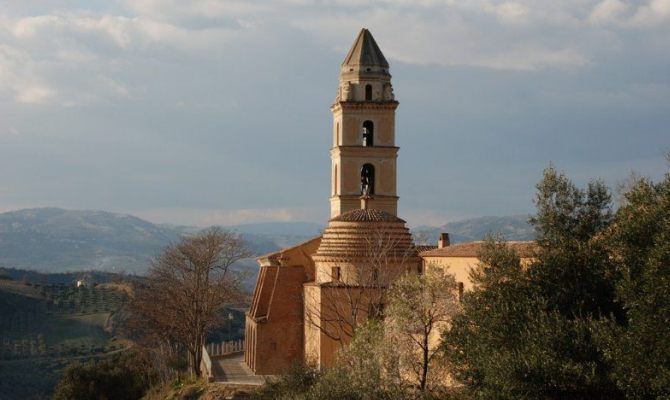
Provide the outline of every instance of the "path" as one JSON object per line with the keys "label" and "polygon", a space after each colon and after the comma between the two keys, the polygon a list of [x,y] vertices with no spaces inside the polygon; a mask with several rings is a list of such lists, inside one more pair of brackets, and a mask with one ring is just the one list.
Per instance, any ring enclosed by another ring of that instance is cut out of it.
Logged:
{"label": "path", "polygon": [[261,385],[266,381],[263,376],[254,375],[245,363],[244,360],[244,353],[226,356],[218,356],[212,357],[212,372],[214,377],[214,381],[219,382],[223,382],[239,384],[257,385]]}

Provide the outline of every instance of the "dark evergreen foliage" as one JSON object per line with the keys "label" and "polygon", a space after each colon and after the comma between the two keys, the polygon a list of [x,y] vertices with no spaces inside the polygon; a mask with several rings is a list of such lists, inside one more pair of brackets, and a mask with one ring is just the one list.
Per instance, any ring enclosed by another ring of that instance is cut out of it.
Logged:
{"label": "dark evergreen foliage", "polygon": [[53,399],[58,400],[122,399],[132,400],[141,398],[151,385],[157,381],[151,360],[144,353],[137,350],[130,350],[122,353],[119,356],[98,361],[91,361],[85,364],[77,363],[70,365],[65,371],[56,388]]}
{"label": "dark evergreen foliage", "polygon": [[471,274],[476,289],[465,296],[463,313],[454,319],[451,329],[444,335],[443,346],[456,380],[464,384],[468,396],[485,399],[638,399],[669,398],[670,276],[668,272],[670,228],[670,177],[658,186],[642,180],[626,196],[628,204],[612,214],[608,190],[601,181],[591,182],[586,190],[579,189],[564,175],[549,167],[538,185],[537,215],[530,220],[535,227],[539,246],[534,263],[524,268],[517,256],[500,240],[490,239],[481,255],[481,266]]}
{"label": "dark evergreen foliage", "polygon": [[639,179],[625,195],[626,203],[618,210],[616,222],[608,232],[609,250],[618,272],[616,286],[618,297],[625,307],[626,325],[610,324],[601,329],[600,336],[606,359],[612,366],[612,374],[618,386],[631,399],[670,399],[670,174],[666,174],[664,181],[655,184],[645,179]]}

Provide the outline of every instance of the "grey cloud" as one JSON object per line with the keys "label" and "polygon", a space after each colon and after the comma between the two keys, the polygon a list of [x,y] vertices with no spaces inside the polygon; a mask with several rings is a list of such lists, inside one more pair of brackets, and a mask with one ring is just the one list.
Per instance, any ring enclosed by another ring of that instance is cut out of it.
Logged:
{"label": "grey cloud", "polygon": [[390,61],[398,100],[399,184],[402,211],[419,220],[490,214],[522,214],[532,210],[533,185],[550,161],[585,180],[588,176],[602,176],[611,181],[632,168],[657,177],[667,169],[661,155],[667,150],[670,121],[670,44],[662,0],[631,4],[621,11],[605,10],[599,1],[453,2],[432,1],[336,2],[296,1],[259,2],[138,0],[132,2],[62,3],[26,2],[14,7],[0,5],[0,188],[0,205],[46,205],[131,211],[182,222],[187,218],[314,219],[327,215],[331,118],[328,108],[335,93],[339,63],[361,25],[370,28]]}

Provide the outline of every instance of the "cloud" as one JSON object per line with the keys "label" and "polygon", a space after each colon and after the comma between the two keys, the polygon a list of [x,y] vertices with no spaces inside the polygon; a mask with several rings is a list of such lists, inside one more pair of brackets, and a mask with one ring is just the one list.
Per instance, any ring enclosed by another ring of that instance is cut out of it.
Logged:
{"label": "cloud", "polygon": [[37,104],[46,102],[55,95],[55,91],[47,84],[43,82],[36,72],[34,63],[32,61],[29,53],[17,49],[10,46],[0,44],[0,95],[4,92],[13,98],[17,103],[30,104]]}
{"label": "cloud", "polygon": [[[114,7],[95,9],[59,7],[42,14],[13,16],[8,13],[0,14],[0,39],[3,47],[0,51],[0,92],[9,93],[17,103],[28,104],[52,103],[68,106],[88,105],[133,97],[132,87],[119,76],[139,59],[148,56],[170,59],[177,53],[204,59],[218,52],[262,45],[263,40],[281,41],[287,27],[301,31],[339,53],[346,51],[350,37],[343,38],[342,32],[354,32],[362,26],[370,27],[381,42],[388,57],[410,64],[453,66],[473,66],[498,70],[518,71],[579,68],[599,62],[600,57],[613,49],[610,43],[625,32],[611,32],[613,26],[654,30],[670,19],[670,0],[651,0],[634,8],[619,0],[608,0],[583,2],[543,0],[496,1],[492,0],[448,1],[427,0],[414,2],[404,0],[368,1],[337,0],[327,4],[313,0],[278,0],[273,2],[224,0],[119,0]],[[609,36],[593,29],[593,25],[610,27]]]}
{"label": "cloud", "polygon": [[521,23],[526,22],[528,17],[530,13],[530,9],[526,6],[520,3],[514,2],[505,2],[495,5],[489,6],[492,10],[502,22],[509,23]]}
{"label": "cloud", "polygon": [[18,103],[31,104],[37,104],[46,102],[50,98],[54,96],[54,92],[51,88],[37,84],[23,84],[17,91],[16,96],[16,100]]}
{"label": "cloud", "polygon": [[657,28],[662,28],[670,22],[670,0],[651,0],[636,7],[620,0],[603,0],[594,7],[589,17],[589,21],[594,24],[616,26],[623,28],[631,28],[641,30],[653,30]]}
{"label": "cloud", "polygon": [[652,0],[647,4],[640,6],[630,20],[630,25],[641,28],[652,28],[664,24],[670,23],[670,0]]}
{"label": "cloud", "polygon": [[627,4],[619,0],[604,0],[596,5],[589,16],[589,21],[596,24],[610,23],[618,21],[629,8]]}
{"label": "cloud", "polygon": [[[21,132],[16,128],[12,126],[10,126],[6,127],[0,128],[0,137],[16,137],[21,135]],[[0,190],[0,197],[3,193],[2,189]]]}
{"label": "cloud", "polygon": [[[326,216],[310,209],[286,207],[298,199],[316,210],[327,210],[328,170],[326,149],[330,122],[327,108],[336,84],[337,66],[360,27],[370,28],[391,64],[401,106],[398,116],[398,139],[404,155],[399,171],[411,171],[413,185],[426,184],[401,193],[402,203],[425,207],[425,211],[402,211],[411,224],[505,209],[523,213],[528,195],[500,180],[471,182],[474,175],[488,176],[504,163],[518,163],[520,186],[532,191],[531,175],[545,165],[535,161],[611,158],[643,157],[667,140],[669,89],[667,69],[670,51],[669,0],[270,0],[93,0],[82,2],[24,0],[0,3],[0,156],[1,184],[12,183],[17,188],[11,203],[45,201],[75,208],[143,209],[152,220],[204,225],[291,219],[325,220]],[[435,177],[425,177],[429,159],[443,160],[446,168],[469,182],[434,184]]]}

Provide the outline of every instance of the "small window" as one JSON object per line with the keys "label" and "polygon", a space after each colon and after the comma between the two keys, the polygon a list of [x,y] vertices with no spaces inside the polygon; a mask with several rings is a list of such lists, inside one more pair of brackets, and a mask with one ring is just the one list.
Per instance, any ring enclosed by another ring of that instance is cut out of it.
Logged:
{"label": "small window", "polygon": [[365,100],[367,101],[371,101],[372,99],[372,85],[369,84],[365,86]]}
{"label": "small window", "polygon": [[335,282],[339,282],[341,278],[341,271],[340,267],[332,267],[331,269],[331,273],[332,281]]}
{"label": "small window", "polygon": [[277,343],[275,342],[271,342],[271,350],[276,351],[277,349]]}

